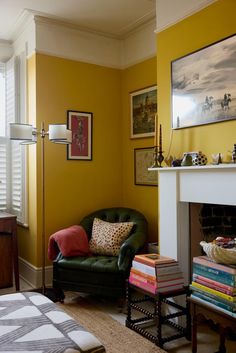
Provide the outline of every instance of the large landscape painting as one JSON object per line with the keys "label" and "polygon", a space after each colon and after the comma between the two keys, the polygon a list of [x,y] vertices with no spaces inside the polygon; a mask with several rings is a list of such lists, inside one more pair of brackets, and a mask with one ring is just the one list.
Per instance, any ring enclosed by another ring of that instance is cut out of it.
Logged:
{"label": "large landscape painting", "polygon": [[172,81],[172,128],[175,129],[235,119],[236,117],[236,34],[212,45],[204,48],[187,56],[177,59],[171,63]]}

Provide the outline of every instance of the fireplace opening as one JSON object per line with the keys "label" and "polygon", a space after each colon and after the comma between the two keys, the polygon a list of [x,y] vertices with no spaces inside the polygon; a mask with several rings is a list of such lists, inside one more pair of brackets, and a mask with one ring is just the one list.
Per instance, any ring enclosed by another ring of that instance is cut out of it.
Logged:
{"label": "fireplace opening", "polygon": [[190,211],[190,229],[189,233],[190,237],[189,241],[190,247],[190,276],[192,276],[192,258],[196,256],[205,255],[200,245],[200,241],[205,240],[206,242],[210,242],[214,240],[217,236],[236,238],[236,206],[226,205],[207,204],[195,203],[189,203]]}

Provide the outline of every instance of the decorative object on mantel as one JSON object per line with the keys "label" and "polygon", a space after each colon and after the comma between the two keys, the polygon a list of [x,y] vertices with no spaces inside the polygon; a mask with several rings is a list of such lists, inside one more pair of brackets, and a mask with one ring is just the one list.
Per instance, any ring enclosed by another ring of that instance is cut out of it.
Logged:
{"label": "decorative object on mantel", "polygon": [[153,155],[154,157],[154,161],[151,167],[149,168],[159,168],[163,167],[161,165],[164,159],[162,147],[162,127],[160,123],[159,132],[159,145],[158,142],[158,116],[159,115],[155,114],[155,126],[154,145],[154,151]]}
{"label": "decorative object on mantel", "polygon": [[171,164],[172,167],[180,167],[182,162],[182,159],[173,159],[172,163]]}
{"label": "decorative object on mantel", "polygon": [[[235,239],[231,239],[234,243],[234,247],[232,248],[226,248],[219,245],[215,242],[208,243],[204,241],[201,241],[200,244],[202,247],[207,256],[212,260],[217,263],[232,265],[236,264],[236,246]],[[215,238],[218,239],[220,238]]]}
{"label": "decorative object on mantel", "polygon": [[193,165],[199,166],[204,165],[208,164],[207,163],[207,159],[206,155],[205,155],[200,151],[198,152],[192,152],[192,161]]}
{"label": "decorative object on mantel", "polygon": [[191,152],[186,152],[185,154],[184,152],[183,158],[181,164],[181,166],[192,166],[192,157]]}
{"label": "decorative object on mantel", "polygon": [[232,162],[235,163],[236,163],[236,144],[234,144],[234,148],[232,152]]}
{"label": "decorative object on mantel", "polygon": [[217,165],[222,163],[223,155],[224,154],[218,153],[217,154],[213,154],[211,155],[212,157],[212,164]]}
{"label": "decorative object on mantel", "polygon": [[207,163],[207,157],[200,151],[198,152],[188,152],[184,153],[184,155],[183,159],[181,163],[181,166],[199,166],[206,165]]}

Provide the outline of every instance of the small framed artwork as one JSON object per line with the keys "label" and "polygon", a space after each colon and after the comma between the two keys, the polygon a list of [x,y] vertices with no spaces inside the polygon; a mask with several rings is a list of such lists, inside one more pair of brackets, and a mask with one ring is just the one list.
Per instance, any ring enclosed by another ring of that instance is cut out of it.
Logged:
{"label": "small framed artwork", "polygon": [[155,115],[157,112],[157,86],[150,86],[152,87],[145,88],[138,91],[132,92],[130,94],[131,119],[131,138],[138,138],[149,137],[154,136],[155,128]]}
{"label": "small framed artwork", "polygon": [[67,145],[67,159],[72,160],[92,160],[92,119],[93,115],[91,112],[73,111],[67,111],[67,124],[68,128],[72,130],[72,143],[69,145]]}
{"label": "small framed artwork", "polygon": [[149,147],[151,148],[135,148],[134,151],[134,179],[135,185],[157,186],[157,172],[155,171],[151,171],[147,170],[152,166],[154,160],[153,157],[153,152],[154,154],[153,148]]}
{"label": "small framed artwork", "polygon": [[171,62],[172,90],[172,129],[177,129],[219,122],[236,119],[236,72],[235,68],[236,40],[236,35],[234,35],[212,44]]}

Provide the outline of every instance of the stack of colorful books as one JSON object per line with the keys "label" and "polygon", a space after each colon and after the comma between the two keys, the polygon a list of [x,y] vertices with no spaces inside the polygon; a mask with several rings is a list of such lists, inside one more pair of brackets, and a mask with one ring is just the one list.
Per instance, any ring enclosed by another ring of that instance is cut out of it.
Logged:
{"label": "stack of colorful books", "polygon": [[236,266],[231,266],[225,265],[213,262],[209,257],[205,256],[199,256],[193,258],[193,279],[192,283],[190,287],[192,291],[191,296],[197,300],[206,302],[210,306],[214,306],[232,316],[236,316]]}
{"label": "stack of colorful books", "polygon": [[155,295],[158,292],[166,292],[183,288],[184,284],[184,280],[183,275],[180,269],[178,261],[168,257],[157,254],[141,254],[135,256],[132,265],[129,278],[129,282],[137,287],[141,288]]}

